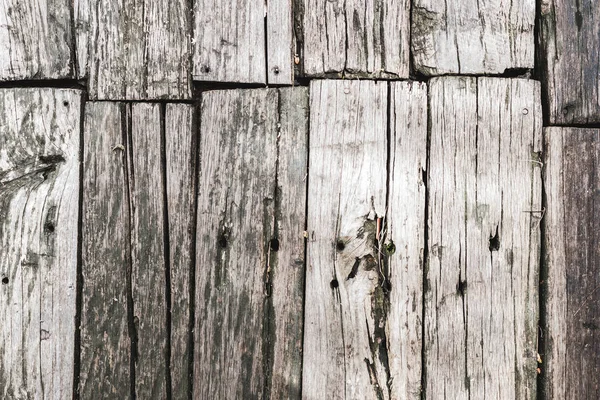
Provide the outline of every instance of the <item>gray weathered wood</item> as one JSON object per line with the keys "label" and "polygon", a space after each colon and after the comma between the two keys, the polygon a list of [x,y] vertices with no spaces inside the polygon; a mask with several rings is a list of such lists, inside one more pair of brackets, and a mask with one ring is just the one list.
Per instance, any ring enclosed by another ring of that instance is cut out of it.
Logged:
{"label": "gray weathered wood", "polygon": [[173,399],[186,399],[190,390],[190,358],[191,354],[190,335],[190,284],[193,265],[191,256],[193,252],[192,233],[194,229],[193,220],[195,200],[194,177],[196,150],[195,127],[193,123],[194,106],[185,104],[167,104],[165,120],[166,158],[166,184],[169,226],[171,309],[171,358],[170,367]]}
{"label": "gray weathered wood", "polygon": [[[265,24],[266,2],[255,2],[247,0],[222,1],[218,0],[200,0],[194,4],[193,71],[194,80],[228,82],[266,83]],[[269,24],[269,31],[274,30],[274,26]],[[286,40],[280,37],[270,39],[277,40]],[[269,41],[272,48],[276,48],[273,42]]]}
{"label": "gray weathered wood", "polygon": [[0,198],[0,397],[10,399],[58,399],[71,398],[73,391],[77,264],[77,238],[79,211],[79,160],[81,93],[76,90],[38,89],[0,89]]}
{"label": "gray weathered wood", "polygon": [[71,65],[72,61],[71,56],[71,21],[69,7],[71,3],[67,0],[5,0],[0,6],[0,81],[11,80],[38,79],[53,79],[68,78],[72,76]]}
{"label": "gray weathered wood", "polygon": [[129,205],[128,181],[125,167],[126,123],[128,114],[125,105],[107,102],[88,102],[85,108],[83,151],[84,163],[83,172],[82,259],[83,286],[82,290],[80,398],[130,399],[130,373],[131,351],[128,310],[130,272]]}
{"label": "gray weathered wood", "polygon": [[304,399],[366,399],[389,398],[387,366],[378,343],[384,339],[380,325],[385,317],[385,294],[378,281],[383,273],[375,242],[379,236],[378,227],[386,213],[387,105],[387,83],[372,81],[311,81],[308,209],[307,222],[308,231],[303,376],[302,393]]}
{"label": "gray weathered wood", "polygon": [[534,68],[534,30],[536,7],[536,0],[518,0],[510,1],[494,0],[486,2],[475,0],[417,0],[413,3],[411,47],[416,70],[426,75],[457,74],[501,74],[507,69],[522,68]]}
{"label": "gray weathered wood", "polygon": [[293,31],[292,0],[270,0],[266,2],[267,8],[266,22],[267,40],[266,47],[267,69],[267,82],[270,84],[292,84],[294,81],[294,51],[292,51],[293,37]]}
{"label": "gray weathered wood", "polygon": [[190,32],[191,28],[189,0],[74,0],[77,45],[78,77],[88,79],[89,94],[91,99],[123,100],[158,99],[191,99],[191,81],[190,58],[191,45]]}
{"label": "gray weathered wood", "polygon": [[386,239],[382,252],[389,254],[388,273],[391,286],[390,300],[386,330],[388,357],[391,381],[390,394],[392,399],[421,399],[422,299],[424,255],[425,189],[423,177],[426,168],[427,124],[427,85],[420,83],[395,82],[391,84],[390,99],[390,148],[387,226]]}
{"label": "gray weathered wood", "polygon": [[541,29],[543,41],[546,86],[550,123],[559,125],[596,123],[600,122],[599,68],[600,40],[598,33],[600,29],[600,22],[597,17],[600,12],[600,3],[593,0],[580,0],[573,2],[541,0]]}
{"label": "gray weathered wood", "polygon": [[308,76],[347,76],[393,78],[407,78],[409,73],[410,2],[406,0],[347,0],[302,0],[300,7],[303,13],[302,26],[304,50],[302,63],[304,74]]}
{"label": "gray weathered wood", "polygon": [[545,397],[549,399],[596,399],[600,392],[600,376],[596,373],[600,368],[600,342],[598,334],[600,327],[600,304],[599,243],[598,217],[600,213],[599,206],[598,175],[600,159],[600,131],[596,129],[547,128],[545,132],[547,153],[544,176],[548,212],[544,216],[547,278],[545,349],[541,366],[547,379]]}
{"label": "gray weathered wood", "polygon": [[425,302],[425,338],[426,394],[428,398],[462,399],[466,398],[489,399],[505,398],[534,399],[536,395],[536,365],[538,313],[538,269],[540,252],[541,184],[539,153],[541,146],[541,115],[539,82],[517,79],[455,77],[434,79],[430,85],[431,135],[429,182],[428,260]]}

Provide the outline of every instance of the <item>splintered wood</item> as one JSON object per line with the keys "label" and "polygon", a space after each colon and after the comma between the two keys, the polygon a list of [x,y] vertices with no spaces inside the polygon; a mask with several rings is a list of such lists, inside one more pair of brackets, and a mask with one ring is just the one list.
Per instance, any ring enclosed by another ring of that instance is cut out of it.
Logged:
{"label": "splintered wood", "polygon": [[433,79],[430,86],[431,138],[429,179],[428,266],[426,273],[424,354],[427,381],[425,390],[428,398],[476,399],[536,399],[538,306],[538,277],[540,250],[540,221],[544,214],[541,205],[541,112],[538,82],[516,79],[454,77]]}
{"label": "splintered wood", "polygon": [[290,89],[270,89],[214,91],[203,94],[201,109],[201,121],[196,269],[196,289],[194,399],[239,398],[300,398],[303,272],[304,266],[304,214],[307,138],[307,91],[303,88]]}
{"label": "splintered wood", "polygon": [[0,397],[8,399],[28,399],[38,398],[57,399],[70,398],[73,393],[75,334],[77,259],[80,178],[79,157],[81,92],[74,90],[36,89],[0,89],[0,192]]}
{"label": "splintered wood", "polygon": [[600,389],[600,376],[593,372],[600,370],[600,338],[598,334],[600,327],[600,273],[598,261],[600,257],[598,219],[600,215],[600,196],[598,175],[600,168],[600,129],[547,128],[545,132],[547,154],[544,180],[547,198],[546,229],[545,243],[547,272],[546,323],[545,331],[546,351],[541,367],[547,380],[544,395],[549,399],[589,399],[596,398]]}

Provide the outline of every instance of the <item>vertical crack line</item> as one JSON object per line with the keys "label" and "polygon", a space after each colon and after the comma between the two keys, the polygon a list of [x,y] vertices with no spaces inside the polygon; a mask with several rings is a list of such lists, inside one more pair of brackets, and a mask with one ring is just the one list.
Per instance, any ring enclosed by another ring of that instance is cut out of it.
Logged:
{"label": "vertical crack line", "polygon": [[197,208],[198,190],[199,168],[199,145],[200,109],[197,104],[193,107],[192,126],[192,147],[191,156],[192,188],[194,195],[191,204],[191,230],[190,250],[189,295],[189,317],[188,340],[189,345],[188,358],[188,383],[188,400],[193,400],[194,370],[194,356],[195,340],[194,336],[195,322],[196,272],[196,262],[197,256],[196,252],[197,230]]}
{"label": "vertical crack line", "polygon": [[163,206],[162,208],[163,214],[163,243],[165,276],[165,285],[166,327],[165,325],[166,333],[165,348],[164,352],[165,358],[166,399],[170,400],[172,396],[171,361],[171,346],[172,326],[171,309],[172,305],[171,296],[171,265],[170,242],[170,223],[169,218],[168,187],[167,165],[166,154],[166,104],[162,102],[159,106],[160,120],[160,152]]}
{"label": "vertical crack line", "polygon": [[345,34],[345,48],[344,63],[342,71],[342,77],[346,76],[348,59],[349,45],[348,23],[347,12],[347,3],[348,2],[344,1],[344,7],[343,14],[344,18]]}
{"label": "vertical crack line", "polygon": [[134,208],[132,194],[134,186],[134,180],[132,160],[133,160],[133,154],[131,132],[132,125],[131,112],[131,104],[119,103],[121,118],[121,122],[122,142],[126,149],[123,153],[124,183],[127,208],[126,245],[125,253],[126,263],[126,282],[127,304],[128,331],[130,342],[130,394],[132,400],[136,400],[136,378],[135,369],[137,361],[137,333],[135,322],[132,280],[132,269],[133,265],[132,246],[132,232]]}
{"label": "vertical crack line", "polygon": [[69,72],[69,76],[73,79],[78,79],[79,72],[78,70],[76,44],[77,44],[76,35],[77,29],[76,31],[75,12],[75,1],[71,0],[69,10],[71,35],[70,36],[70,49]]}
{"label": "vertical crack line", "polygon": [[[542,356],[542,360],[546,360],[546,339],[544,333],[547,332],[547,317],[548,305],[547,301],[548,295],[548,266],[546,261],[547,257],[546,240],[546,220],[542,216],[540,223],[540,247],[538,299],[539,317],[537,333],[538,337],[538,348],[537,352]],[[541,400],[546,399],[547,383],[546,369],[539,365],[540,371],[537,375],[536,390],[536,399]],[[546,169],[542,167],[541,185],[542,183],[541,194],[541,210],[548,210],[545,180]],[[546,135],[544,131],[542,134],[542,153],[540,156],[542,165],[546,167],[546,156],[547,152],[546,139]]]}
{"label": "vertical crack line", "polygon": [[268,60],[269,56],[268,49],[268,0],[264,0],[264,48],[265,70],[265,84],[269,85],[269,69]]}
{"label": "vertical crack line", "polygon": [[79,177],[78,210],[77,237],[77,244],[76,255],[77,259],[76,272],[75,317],[74,349],[73,390],[73,400],[79,400],[80,396],[79,393],[81,362],[81,334],[82,312],[83,278],[83,218],[84,174],[84,156],[85,152],[84,147],[85,111],[86,97],[82,92],[80,107],[80,128],[79,137],[80,141],[79,146]]}

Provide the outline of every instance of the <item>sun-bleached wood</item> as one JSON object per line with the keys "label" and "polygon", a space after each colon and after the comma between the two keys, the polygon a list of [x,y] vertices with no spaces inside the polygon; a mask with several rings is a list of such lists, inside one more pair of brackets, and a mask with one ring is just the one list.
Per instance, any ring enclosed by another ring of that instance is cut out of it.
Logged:
{"label": "sun-bleached wood", "polygon": [[267,82],[270,84],[292,84],[294,81],[294,53],[292,49],[293,41],[293,29],[292,0],[269,0],[267,3],[266,20],[266,44]]}
{"label": "sun-bleached wood", "polygon": [[410,1],[406,0],[393,1],[389,0],[370,1],[364,0],[301,0],[300,5],[304,48],[302,62],[304,75],[309,76],[341,76],[380,78],[408,78],[409,69]]}
{"label": "sun-bleached wood", "polygon": [[541,114],[539,82],[519,79],[453,77],[433,79],[430,83],[431,139],[429,176],[428,263],[426,273],[424,354],[426,373],[426,394],[427,398],[478,399],[514,398],[535,400],[537,375],[538,279],[540,248],[540,221],[543,214],[541,203]]}
{"label": "sun-bleached wood", "polygon": [[375,242],[379,236],[378,227],[386,214],[387,110],[387,84],[383,82],[356,81],[312,81],[310,88],[310,134],[307,233],[307,258],[303,376],[302,393],[304,399],[369,399],[388,398],[387,367],[378,344],[384,339],[381,327],[385,320],[385,292],[378,282],[383,273]]}
{"label": "sun-bleached wood", "polygon": [[190,59],[191,43],[191,17],[190,2],[186,0],[126,0],[122,1],[110,0],[75,0],[73,5],[75,17],[78,78],[87,78],[90,99],[106,100],[181,99],[190,99],[192,88]]}
{"label": "sun-bleached wood", "polygon": [[73,392],[77,269],[77,245],[80,181],[79,154],[81,106],[82,96],[79,90],[31,88],[0,89],[0,192],[0,397],[8,399],[59,399],[70,398]]}
{"label": "sun-bleached wood", "polygon": [[85,107],[83,141],[83,171],[82,246],[82,272],[83,278],[82,295],[80,376],[79,393],[81,399],[101,398],[106,399],[130,399],[131,374],[130,376],[131,350],[128,310],[130,271],[129,206],[128,180],[125,166],[126,156],[125,149],[128,112],[124,104],[105,102],[88,102]]}
{"label": "sun-bleached wood", "polygon": [[594,372],[600,368],[600,341],[598,336],[600,301],[599,249],[597,244],[600,238],[597,223],[600,212],[599,208],[598,173],[600,166],[600,129],[554,128],[545,129],[546,153],[544,179],[548,209],[544,217],[545,227],[546,295],[546,323],[544,334],[545,347],[540,367],[544,370],[545,384],[545,398],[570,400],[597,398],[600,388],[600,377]]}
{"label": "sun-bleached wood", "polygon": [[46,79],[62,79],[72,77],[71,63],[73,62],[71,44],[72,33],[71,29],[70,4],[69,0],[5,0],[0,5],[0,81],[13,80]]}
{"label": "sun-bleached wood", "polygon": [[423,178],[426,170],[427,146],[427,87],[425,83],[409,82],[395,82],[390,84],[390,148],[387,221],[384,246],[379,250],[389,255],[388,276],[391,288],[386,330],[387,348],[391,381],[390,386],[390,398],[395,400],[410,399],[420,399],[421,393],[422,301],[424,254],[425,184]]}
{"label": "sun-bleached wood", "polygon": [[534,30],[536,11],[536,0],[516,0],[508,2],[500,0],[484,2],[476,0],[414,0],[412,8],[412,24],[411,47],[416,70],[426,75],[459,74],[500,74],[509,69],[533,68],[535,51],[534,42]]}

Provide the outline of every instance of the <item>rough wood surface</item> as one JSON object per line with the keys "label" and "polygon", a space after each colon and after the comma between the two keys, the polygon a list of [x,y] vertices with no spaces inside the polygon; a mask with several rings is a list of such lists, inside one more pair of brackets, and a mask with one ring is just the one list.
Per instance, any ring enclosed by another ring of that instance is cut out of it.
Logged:
{"label": "rough wood surface", "polygon": [[598,266],[600,252],[598,247],[599,233],[597,226],[597,218],[600,214],[599,205],[598,176],[600,157],[600,131],[596,129],[546,128],[546,143],[545,187],[548,210],[544,218],[547,280],[545,348],[541,365],[547,378],[545,396],[549,399],[596,399],[600,393],[600,376],[593,371],[600,370],[600,276]]}
{"label": "rough wood surface", "polygon": [[303,53],[303,73],[308,76],[345,76],[393,78],[408,78],[409,69],[410,2],[406,0],[393,1],[385,0],[328,0],[302,0],[298,9],[302,11]]}
{"label": "rough wood surface", "polygon": [[377,229],[386,213],[387,105],[387,83],[371,81],[311,81],[309,175],[307,229],[308,229],[303,376],[303,399],[367,399],[388,398],[388,366],[379,344],[386,338],[380,326],[385,320],[386,296],[379,280],[383,273],[376,244],[379,233]]}
{"label": "rough wood surface", "polygon": [[191,388],[190,371],[191,344],[190,325],[190,285],[191,281],[193,244],[192,240],[193,224],[193,216],[195,212],[195,186],[196,148],[197,144],[194,120],[194,106],[183,104],[166,104],[165,127],[166,184],[169,230],[171,321],[171,346],[170,369],[172,388],[172,399],[186,399]]}
{"label": "rough wood surface", "polygon": [[294,81],[294,55],[296,53],[292,51],[293,37],[293,29],[292,0],[269,0],[267,3],[266,25],[267,43],[266,41],[267,75],[267,82],[270,84],[292,84]]}
{"label": "rough wood surface", "polygon": [[599,77],[598,72],[600,65],[599,57],[600,41],[598,34],[600,23],[597,17],[600,12],[600,3],[593,0],[580,0],[573,2],[550,0],[541,0],[541,28],[544,52],[543,64],[547,67],[545,77],[550,123],[560,125],[595,123],[600,123]]}
{"label": "rough wood surface", "polygon": [[[267,64],[265,50],[265,44],[270,43],[273,51],[276,47],[272,40],[286,40],[280,37],[265,41],[265,24],[266,2],[255,2],[246,0],[223,1],[219,0],[200,0],[194,4],[193,71],[194,80],[207,81],[257,83],[266,83],[266,74]],[[273,25],[269,24],[268,31],[275,29]],[[278,30],[284,28],[279,25]],[[279,0],[280,5],[284,3]]]}
{"label": "rough wood surface", "polygon": [[430,85],[431,137],[429,181],[428,261],[425,300],[425,335],[426,397],[431,398],[464,399],[468,398],[487,399],[505,398],[534,399],[536,395],[536,365],[538,314],[538,267],[540,254],[541,184],[539,153],[541,146],[541,112],[538,82],[518,79],[456,77],[434,79]]}
{"label": "rough wood surface", "polygon": [[414,0],[412,11],[412,26],[411,47],[416,70],[426,75],[457,74],[502,74],[507,69],[534,67],[534,30],[536,7],[536,0],[520,0],[508,1],[496,0],[483,2],[478,0]]}
{"label": "rough wood surface", "polygon": [[89,98],[104,100],[180,99],[191,99],[190,43],[191,17],[189,6],[190,2],[186,0],[74,0],[77,46],[78,78],[88,78]]}
{"label": "rough wood surface", "polygon": [[393,82],[390,88],[390,147],[387,226],[386,238],[382,252],[389,254],[388,274],[391,287],[389,308],[386,331],[388,356],[391,381],[390,386],[390,398],[395,400],[410,399],[420,399],[421,393],[422,306],[423,272],[424,260],[425,184],[423,177],[426,169],[427,143],[427,86],[423,83]]}
{"label": "rough wood surface", "polygon": [[83,171],[82,252],[83,285],[82,290],[80,398],[130,399],[132,377],[130,373],[131,354],[130,331],[128,312],[130,269],[129,207],[128,180],[125,167],[126,157],[125,153],[127,122],[127,111],[125,105],[107,102],[88,102],[85,108],[83,151],[84,162]]}
{"label": "rough wood surface", "polygon": [[71,54],[72,31],[71,33],[70,1],[66,0],[5,0],[0,6],[0,81],[11,80],[40,79],[56,79],[72,77],[71,63],[73,62]]}
{"label": "rough wood surface", "polygon": [[81,92],[74,90],[38,89],[0,89],[0,203],[0,397],[10,399],[59,399],[70,398],[73,392],[77,262],[77,238],[79,211],[79,160]]}

